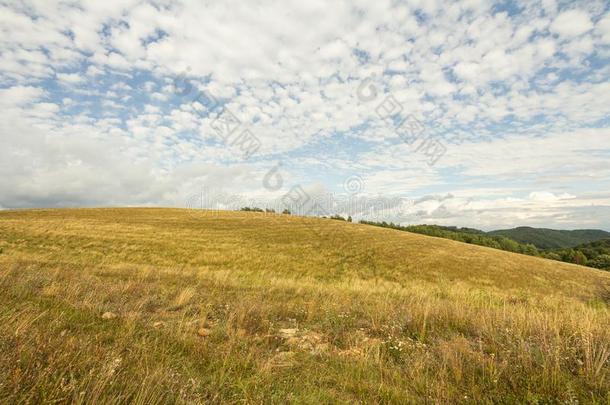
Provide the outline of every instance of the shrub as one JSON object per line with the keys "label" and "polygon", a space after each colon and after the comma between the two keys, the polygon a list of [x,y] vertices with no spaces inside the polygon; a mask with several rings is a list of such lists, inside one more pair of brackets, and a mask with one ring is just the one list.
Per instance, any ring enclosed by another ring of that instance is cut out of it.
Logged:
{"label": "shrub", "polygon": [[[594,259],[588,262],[589,265],[600,269],[610,270],[610,255],[604,254],[598,256]],[[1,254],[1,250],[0,248],[0,252]]]}

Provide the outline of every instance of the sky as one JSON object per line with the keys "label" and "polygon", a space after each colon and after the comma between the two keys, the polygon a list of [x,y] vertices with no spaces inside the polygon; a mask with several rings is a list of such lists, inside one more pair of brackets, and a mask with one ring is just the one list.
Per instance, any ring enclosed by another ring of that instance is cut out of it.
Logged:
{"label": "sky", "polygon": [[465,226],[488,230],[518,226],[539,226],[563,229],[610,228],[610,3],[606,1],[384,1],[240,1],[76,1],[0,1],[0,209],[44,207],[157,206],[236,209],[242,204],[279,208],[320,201],[321,210],[304,209],[303,214],[338,213],[360,219]]}

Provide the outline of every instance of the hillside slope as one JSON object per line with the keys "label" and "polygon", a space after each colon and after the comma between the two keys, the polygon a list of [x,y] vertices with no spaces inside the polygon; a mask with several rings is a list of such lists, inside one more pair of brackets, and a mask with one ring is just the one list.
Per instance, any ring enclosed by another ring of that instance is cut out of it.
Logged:
{"label": "hillside slope", "polygon": [[541,249],[571,248],[578,245],[592,242],[606,238],[610,238],[610,233],[602,230],[591,229],[577,230],[556,230],[543,228],[521,227],[511,229],[499,230],[488,232],[489,235],[494,235],[507,237],[524,244],[530,243]]}
{"label": "hillside slope", "polygon": [[334,220],[235,212],[215,213],[173,209],[81,209],[59,210],[0,211],[0,382],[0,402],[223,402],[453,402],[608,401],[610,389],[608,356],[610,352],[610,273],[427,236]]}

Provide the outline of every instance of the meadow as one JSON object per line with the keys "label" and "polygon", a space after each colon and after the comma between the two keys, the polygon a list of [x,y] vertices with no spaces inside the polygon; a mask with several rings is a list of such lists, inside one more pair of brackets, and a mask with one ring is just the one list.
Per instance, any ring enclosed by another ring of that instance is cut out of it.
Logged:
{"label": "meadow", "polygon": [[0,403],[370,403],[610,403],[610,272],[406,232],[335,220],[249,212],[209,212],[198,210],[145,208],[0,211]]}

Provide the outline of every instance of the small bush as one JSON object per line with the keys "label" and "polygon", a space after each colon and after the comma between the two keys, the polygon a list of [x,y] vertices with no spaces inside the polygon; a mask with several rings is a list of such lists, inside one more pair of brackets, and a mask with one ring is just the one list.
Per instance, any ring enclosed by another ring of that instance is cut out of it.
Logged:
{"label": "small bush", "polygon": [[256,207],[243,207],[239,210],[243,211],[250,212],[264,212],[263,209]]}

